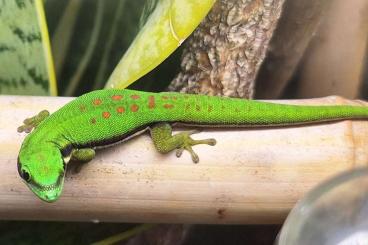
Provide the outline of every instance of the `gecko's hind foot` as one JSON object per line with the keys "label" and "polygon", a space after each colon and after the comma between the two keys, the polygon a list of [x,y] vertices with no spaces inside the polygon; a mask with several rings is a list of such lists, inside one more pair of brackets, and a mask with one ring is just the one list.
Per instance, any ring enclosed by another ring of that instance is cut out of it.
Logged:
{"label": "gecko's hind foot", "polygon": [[211,139],[194,140],[189,136],[192,134],[200,132],[197,130],[191,130],[193,131],[185,132],[181,133],[183,138],[182,143],[182,145],[178,148],[176,152],[176,156],[179,157],[181,156],[184,150],[188,151],[190,154],[194,163],[198,163],[199,162],[199,158],[192,148],[192,146],[200,144],[205,144],[213,146],[216,144],[216,140],[211,138]]}
{"label": "gecko's hind foot", "polygon": [[181,156],[184,150],[188,151],[191,155],[192,159],[194,163],[198,163],[199,159],[198,155],[193,151],[192,146],[200,144],[215,145],[217,140],[211,139],[195,140],[191,138],[191,135],[199,132],[199,130],[193,130],[172,135],[172,130],[171,126],[167,123],[160,123],[151,127],[151,136],[154,144],[157,150],[162,153],[167,153],[173,150],[177,149],[176,154],[177,158]]}
{"label": "gecko's hind foot", "polygon": [[17,130],[20,134],[22,132],[29,133],[31,132],[33,128],[35,128],[46,118],[51,114],[46,110],[44,110],[40,112],[35,116],[28,118],[26,118],[23,122],[24,124],[17,128]]}

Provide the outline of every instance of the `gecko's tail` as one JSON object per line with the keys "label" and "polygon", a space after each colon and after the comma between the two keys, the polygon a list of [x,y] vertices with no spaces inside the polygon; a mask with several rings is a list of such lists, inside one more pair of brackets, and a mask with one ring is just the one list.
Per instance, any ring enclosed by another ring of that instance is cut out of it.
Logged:
{"label": "gecko's tail", "polygon": [[233,126],[237,127],[242,126],[262,126],[293,125],[315,123],[330,121],[335,121],[349,119],[368,119],[368,108],[364,106],[336,105],[337,106],[308,106],[280,104],[265,102],[250,100],[213,97],[203,96],[200,100],[195,96],[192,100],[187,102],[188,106],[184,106],[184,113],[179,115],[179,121],[191,123],[191,122],[199,122],[204,125],[218,125]]}

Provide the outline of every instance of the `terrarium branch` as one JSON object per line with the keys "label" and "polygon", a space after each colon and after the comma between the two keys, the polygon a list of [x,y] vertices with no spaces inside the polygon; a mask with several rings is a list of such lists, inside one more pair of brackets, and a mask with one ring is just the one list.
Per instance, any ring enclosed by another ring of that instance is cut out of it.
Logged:
{"label": "terrarium branch", "polygon": [[[344,121],[326,124],[281,128],[257,129],[203,129],[195,138],[217,138],[217,146],[200,145],[195,147],[200,159],[199,164],[193,164],[189,154],[183,154],[182,158],[177,158],[174,153],[163,155],[156,151],[148,134],[140,136],[119,145],[98,151],[95,159],[82,167],[79,173],[68,172],[62,197],[56,203],[47,203],[40,200],[25,186],[17,172],[17,154],[25,134],[17,132],[17,128],[24,120],[45,109],[52,112],[72,99],[69,98],[35,97],[0,96],[0,160],[0,215],[0,219],[87,221],[102,221],[168,223],[281,223],[297,200],[318,183],[342,171],[366,164],[368,160],[368,121]],[[297,101],[282,101],[282,103],[315,104],[363,104],[359,101],[347,101],[337,97],[328,97],[320,99]]]}

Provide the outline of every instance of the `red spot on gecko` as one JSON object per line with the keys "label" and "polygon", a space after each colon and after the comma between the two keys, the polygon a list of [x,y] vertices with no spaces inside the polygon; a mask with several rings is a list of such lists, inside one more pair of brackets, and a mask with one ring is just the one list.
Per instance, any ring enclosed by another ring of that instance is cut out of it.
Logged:
{"label": "red spot on gecko", "polygon": [[112,115],[110,113],[105,111],[105,112],[102,113],[102,116],[107,119],[108,118]]}
{"label": "red spot on gecko", "polygon": [[84,105],[80,105],[79,109],[80,109],[81,112],[85,112],[86,110],[86,106]]}
{"label": "red spot on gecko", "polygon": [[155,106],[155,97],[151,95],[150,97],[149,95],[148,101],[148,105],[149,109],[153,109]]}
{"label": "red spot on gecko", "polygon": [[174,107],[174,105],[172,104],[164,104],[163,107],[167,109],[170,109]]}
{"label": "red spot on gecko", "polygon": [[141,97],[138,95],[131,95],[131,98],[134,100],[139,99]]}
{"label": "red spot on gecko", "polygon": [[201,109],[199,105],[196,105],[195,107],[197,111],[200,111]]}
{"label": "red spot on gecko", "polygon": [[139,108],[139,106],[137,104],[133,104],[133,106],[132,104],[130,108],[132,112],[137,112]]}
{"label": "red spot on gecko", "polygon": [[177,97],[175,96],[172,97],[173,100],[177,100]]}
{"label": "red spot on gecko", "polygon": [[96,118],[91,118],[90,121],[91,124],[96,124]]}
{"label": "red spot on gecko", "polygon": [[213,106],[211,105],[209,105],[208,108],[208,112],[211,112],[213,110]]}
{"label": "red spot on gecko", "polygon": [[162,99],[165,100],[169,99],[169,97],[167,96],[162,96]]}
{"label": "red spot on gecko", "polygon": [[100,99],[95,99],[94,101],[93,99],[93,104],[96,105],[100,105],[102,102],[102,100]]}
{"label": "red spot on gecko", "polygon": [[116,109],[117,113],[121,114],[125,112],[125,108],[123,107],[117,107]]}
{"label": "red spot on gecko", "polygon": [[121,95],[113,95],[111,98],[114,100],[118,101],[122,99],[123,96]]}

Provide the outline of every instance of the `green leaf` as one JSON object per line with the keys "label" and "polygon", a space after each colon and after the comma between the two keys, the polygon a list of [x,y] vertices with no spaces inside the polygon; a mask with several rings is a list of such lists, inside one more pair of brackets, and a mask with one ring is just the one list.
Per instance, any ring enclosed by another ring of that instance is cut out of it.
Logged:
{"label": "green leaf", "polygon": [[139,28],[142,28],[147,21],[149,17],[156,7],[159,0],[146,0],[146,2],[142,11],[142,12],[139,23]]}
{"label": "green leaf", "polygon": [[56,81],[52,61],[49,41],[42,0],[6,0],[0,2],[0,93],[5,94],[49,95],[56,95]]}
{"label": "green leaf", "polygon": [[208,13],[215,1],[216,0],[159,0],[154,10],[149,17],[147,21],[111,75],[105,88],[124,88],[126,87],[153,69],[170,55],[194,30]]}

